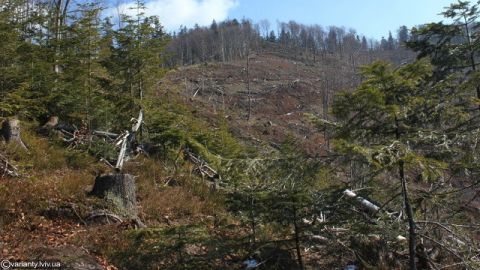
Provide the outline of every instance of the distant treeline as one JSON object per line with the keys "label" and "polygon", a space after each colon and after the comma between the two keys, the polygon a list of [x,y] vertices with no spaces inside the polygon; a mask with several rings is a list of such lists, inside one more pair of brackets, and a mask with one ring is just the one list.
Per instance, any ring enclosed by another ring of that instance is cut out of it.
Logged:
{"label": "distant treeline", "polygon": [[390,31],[387,38],[382,37],[380,41],[373,39],[368,39],[364,36],[359,34],[353,29],[347,30],[343,27],[332,26],[325,28],[319,25],[305,25],[292,21],[278,23],[276,31],[270,29],[270,22],[263,20],[255,24],[251,21],[244,19],[240,21],[233,19],[218,23],[214,20],[209,27],[201,27],[197,25],[193,28],[181,27],[179,31],[172,35],[172,40],[167,49],[171,55],[167,62],[170,65],[187,65],[209,61],[227,61],[244,58],[250,51],[271,50],[281,51],[292,57],[301,57],[315,61],[319,58],[324,57],[328,54],[342,56],[355,54],[376,53],[399,50],[403,50],[402,44],[410,39],[409,31],[406,26],[402,26],[398,29],[395,38]]}

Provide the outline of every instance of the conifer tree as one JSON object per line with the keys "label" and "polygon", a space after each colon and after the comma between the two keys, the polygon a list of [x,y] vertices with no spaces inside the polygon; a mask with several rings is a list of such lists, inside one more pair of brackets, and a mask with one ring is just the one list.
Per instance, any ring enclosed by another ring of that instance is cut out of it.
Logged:
{"label": "conifer tree", "polygon": [[0,47],[2,51],[0,58],[0,67],[2,71],[0,75],[0,95],[3,97],[0,99],[1,115],[8,116],[14,114],[20,115],[25,117],[34,118],[46,113],[48,107],[44,104],[48,101],[49,90],[53,81],[51,71],[51,64],[49,67],[48,61],[50,61],[51,52],[47,46],[47,39],[44,35],[43,30],[46,26],[47,18],[45,15],[46,11],[46,7],[39,3],[34,7],[29,7],[32,9],[27,15],[20,11],[24,10],[25,1],[8,1],[0,12],[0,33],[2,40]]}
{"label": "conifer tree", "polygon": [[0,56],[0,93],[1,111],[2,115],[10,115],[15,113],[15,108],[12,108],[12,101],[10,100],[14,94],[14,90],[20,87],[23,80],[21,78],[21,67],[19,61],[18,49],[22,44],[19,34],[19,25],[15,20],[15,10],[18,6],[18,3],[14,1],[10,1],[5,4],[6,5],[0,12],[0,37],[2,41],[0,44],[0,50],[3,52]]}
{"label": "conifer tree", "polygon": [[[432,63],[436,68],[435,72],[439,78],[444,76],[453,72],[462,71],[466,69],[476,71],[477,61],[480,42],[478,38],[479,25],[477,20],[479,15],[478,4],[471,4],[467,1],[458,1],[457,3],[453,3],[448,7],[442,13],[445,18],[453,20],[453,23],[447,24],[443,22],[435,23],[430,23],[411,32],[415,39],[407,43],[408,47],[419,53],[418,57],[421,58],[427,56],[431,58]],[[480,98],[480,89],[477,89],[477,98]]]}
{"label": "conifer tree", "polygon": [[393,50],[395,47],[395,42],[392,36],[392,34],[390,31],[389,34],[387,41],[387,49],[389,50]]}
{"label": "conifer tree", "polygon": [[271,31],[270,32],[267,40],[270,42],[276,42],[276,36],[274,31],[273,30]]}
{"label": "conifer tree", "polygon": [[405,42],[407,42],[409,39],[409,34],[408,29],[407,27],[403,25],[398,29],[397,34],[398,43],[403,46]]}
{"label": "conifer tree", "polygon": [[73,120],[78,123],[83,120],[91,128],[99,125],[94,121],[99,121],[101,115],[106,115],[100,111],[106,107],[101,103],[106,103],[101,94],[104,90],[99,83],[100,79],[106,76],[106,70],[100,63],[101,27],[100,18],[101,8],[98,4],[92,3],[80,4],[77,8],[78,12],[70,17],[71,23],[68,27],[63,41],[67,45],[65,50],[63,50],[63,71],[59,75],[60,83],[55,94],[57,112],[64,116]]}
{"label": "conifer tree", "polygon": [[[335,136],[335,150],[352,158],[358,157],[370,166],[373,175],[380,177],[381,173],[387,172],[399,180],[401,192],[403,196],[403,206],[407,217],[409,232],[410,269],[416,269],[417,227],[415,220],[415,214],[416,210],[412,204],[412,196],[408,183],[412,181],[412,172],[417,170],[419,178],[425,181],[439,181],[443,171],[448,170],[447,155],[454,153],[450,147],[442,153],[432,145],[432,136],[437,140],[441,140],[442,136],[449,136],[445,128],[460,120],[464,116],[468,107],[458,107],[457,101],[459,96],[453,95],[448,84],[430,85],[432,67],[425,61],[419,61],[394,70],[385,63],[378,62],[363,69],[364,81],[357,90],[352,93],[345,93],[337,97],[333,105],[333,113],[341,124],[337,126],[337,132]],[[441,112],[433,104],[442,106]],[[455,111],[457,115],[451,115]]]}
{"label": "conifer tree", "polygon": [[140,107],[140,102],[149,90],[153,90],[158,78],[165,72],[161,66],[163,59],[163,51],[168,40],[159,21],[158,17],[144,17],[143,12],[144,6],[142,2],[138,1],[135,9],[137,12],[136,18],[131,17],[126,15],[122,15],[123,27],[114,32],[115,45],[110,60],[109,73],[117,78],[113,86],[117,94],[117,106],[120,110],[122,115],[121,119],[130,119],[131,115],[135,115]]}

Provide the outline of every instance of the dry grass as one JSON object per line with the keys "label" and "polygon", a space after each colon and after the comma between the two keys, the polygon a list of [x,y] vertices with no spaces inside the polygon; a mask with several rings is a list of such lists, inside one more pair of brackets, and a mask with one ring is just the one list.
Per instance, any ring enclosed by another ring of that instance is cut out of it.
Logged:
{"label": "dry grass", "polygon": [[181,187],[169,187],[149,194],[142,200],[143,210],[147,218],[153,218],[155,219],[168,217],[168,219],[193,218],[203,215],[213,215],[215,206],[210,202],[202,200],[197,196],[186,191]]}
{"label": "dry grass", "polygon": [[[28,153],[11,146],[0,148],[1,152],[6,154],[20,169],[22,176],[16,179],[0,178],[0,255],[4,258],[20,259],[35,255],[36,250],[54,249],[63,246],[81,247],[100,257],[114,259],[120,249],[125,254],[148,256],[154,254],[150,249],[142,250],[143,244],[138,244],[130,237],[131,231],[124,224],[98,225],[85,226],[78,216],[83,217],[93,209],[105,207],[101,200],[89,197],[86,193],[94,183],[95,175],[110,170],[79,150],[69,150],[57,143],[37,136],[27,127],[22,136],[29,149]],[[213,216],[219,217],[226,214],[221,195],[212,192],[197,175],[191,173],[191,168],[180,163],[178,167],[155,160],[141,157],[125,166],[125,172],[136,176],[137,194],[140,208],[141,218],[150,228],[183,229],[193,225],[206,233],[213,227]],[[161,242],[165,239],[176,242],[176,234],[144,239]],[[65,214],[60,210],[73,204],[76,214]],[[176,186],[166,185],[168,179],[175,179]],[[191,231],[192,241],[196,241],[196,233]],[[176,244],[165,246],[175,251]],[[124,258],[120,263],[128,263],[130,259]],[[208,241],[210,237],[205,236],[201,241]]]}
{"label": "dry grass", "polygon": [[[137,190],[137,196],[141,206],[142,217],[149,224],[156,224],[168,222],[180,219],[194,219],[201,216],[212,215],[218,211],[222,211],[222,207],[220,207],[220,199],[217,194],[213,194],[207,186],[202,183],[202,181],[195,176],[189,174],[187,168],[182,167],[177,171],[170,166],[167,166],[162,162],[149,159],[140,159],[137,166],[131,164],[127,166],[126,170],[130,173],[136,176]],[[168,181],[175,182],[174,186],[168,186]]]}

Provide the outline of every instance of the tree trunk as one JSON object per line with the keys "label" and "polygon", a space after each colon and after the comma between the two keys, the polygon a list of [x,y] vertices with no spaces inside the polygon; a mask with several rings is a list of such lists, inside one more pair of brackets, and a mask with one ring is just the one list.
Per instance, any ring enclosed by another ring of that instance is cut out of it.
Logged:
{"label": "tree trunk", "polygon": [[[398,172],[401,183],[404,202],[404,206],[409,226],[409,270],[417,270],[416,263],[416,226],[414,218],[413,210],[411,206],[409,197],[408,192],[407,180],[405,176],[404,167],[404,160],[400,160],[398,163],[399,167],[398,168]],[[396,139],[399,140],[401,135],[399,126],[400,127],[398,118],[395,115],[395,129]]]}
{"label": "tree trunk", "polygon": [[297,222],[297,210],[295,206],[293,206],[293,221],[295,238],[295,242],[297,257],[298,262],[300,270],[303,270],[304,268],[303,261],[301,253],[300,240],[300,229]]}
{"label": "tree trunk", "polygon": [[249,121],[251,117],[251,113],[252,101],[250,85],[250,70],[249,72],[250,67],[249,66],[250,53],[248,50],[247,55],[247,65],[246,69],[247,81],[248,102],[248,112],[247,121]]}
{"label": "tree trunk", "polygon": [[416,259],[416,226],[413,213],[413,210],[410,203],[408,192],[407,184],[404,173],[404,162],[402,159],[399,163],[399,175],[401,180],[403,197],[404,201],[405,209],[409,225],[409,240],[408,245],[409,243],[409,264],[410,270],[417,270],[415,259]]}
{"label": "tree trunk", "polygon": [[27,150],[27,148],[21,139],[20,134],[20,122],[19,120],[14,118],[15,119],[7,119],[2,122],[1,135],[4,139],[7,144],[12,143],[17,145],[26,150]]}
{"label": "tree trunk", "polygon": [[107,174],[96,177],[94,186],[92,190],[89,194],[95,196],[109,200],[111,200],[118,209],[119,213],[118,214],[129,217],[137,217],[136,192],[135,181],[133,176],[129,174],[115,173]]}
{"label": "tree trunk", "polygon": [[255,208],[254,210],[255,204],[255,200],[252,193],[251,198],[250,213],[251,217],[251,221],[252,239],[252,244],[255,248],[256,242],[256,229],[255,212]]}

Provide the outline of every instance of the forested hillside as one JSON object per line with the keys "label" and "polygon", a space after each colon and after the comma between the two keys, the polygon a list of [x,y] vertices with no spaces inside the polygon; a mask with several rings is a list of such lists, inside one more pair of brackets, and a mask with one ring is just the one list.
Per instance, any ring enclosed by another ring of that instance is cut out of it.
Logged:
{"label": "forested hillside", "polygon": [[408,62],[414,55],[410,51],[402,49],[405,42],[410,39],[408,30],[406,26],[400,26],[395,39],[390,31],[386,40],[383,36],[380,41],[369,39],[357,33],[355,29],[347,30],[343,27],[330,26],[326,28],[319,25],[304,25],[293,21],[277,23],[277,32],[270,30],[270,23],[264,20],[258,23],[245,19],[241,21],[234,19],[218,23],[213,21],[210,27],[181,28],[178,32],[173,34],[173,39],[166,50],[171,53],[171,57],[165,62],[171,65],[189,65],[213,60],[222,62],[246,58],[251,52],[276,52],[287,58],[299,60],[310,63],[316,63],[326,59],[329,55],[348,60],[352,66],[359,66],[380,59],[389,60],[396,63]]}
{"label": "forested hillside", "polygon": [[292,21],[272,26],[268,21],[228,20],[167,33],[158,17],[146,17],[144,1],[135,1],[134,16],[121,15],[118,21],[104,15],[105,3],[98,1],[40,0],[5,0],[0,2],[0,246],[1,258],[14,267],[14,262],[37,260],[60,263],[65,269],[479,269],[479,175],[480,93],[478,4],[460,1],[442,10],[445,22],[425,24],[412,29],[402,26],[379,40],[368,40],[354,30],[333,26],[305,25]]}

